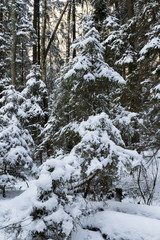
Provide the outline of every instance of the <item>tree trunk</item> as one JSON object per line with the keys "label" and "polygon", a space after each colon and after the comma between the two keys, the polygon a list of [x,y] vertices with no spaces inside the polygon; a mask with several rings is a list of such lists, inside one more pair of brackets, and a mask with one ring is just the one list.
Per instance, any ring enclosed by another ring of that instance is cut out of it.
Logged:
{"label": "tree trunk", "polygon": [[67,33],[66,48],[66,63],[69,62],[70,54],[70,49],[71,41],[70,36],[71,22],[71,1],[69,1],[69,4],[67,16]]}
{"label": "tree trunk", "polygon": [[[4,60],[4,52],[2,48],[0,48],[0,80],[3,76],[4,72],[4,68],[2,64],[1,64]],[[3,33],[3,0],[1,0],[0,3],[0,33]],[[0,46],[4,45],[3,44],[3,41],[0,37]]]}
{"label": "tree trunk", "polygon": [[2,29],[3,17],[3,8],[2,10],[3,6],[3,0],[1,0],[0,3],[0,31]]}
{"label": "tree trunk", "polygon": [[33,64],[40,64],[40,52],[39,54],[40,50],[40,13],[39,0],[34,0],[34,6],[33,21],[33,27],[35,30],[37,36],[37,40],[35,44],[33,46]]}
{"label": "tree trunk", "polygon": [[117,1],[119,0],[115,1],[115,10],[116,16],[118,19],[119,15],[119,1]]}
{"label": "tree trunk", "polygon": [[16,36],[17,29],[16,25],[17,21],[16,6],[16,0],[12,0],[11,13],[11,19],[12,31],[12,35],[11,52],[11,77],[12,85],[16,86],[16,79],[17,75],[16,70],[16,54],[17,38],[17,34]]}
{"label": "tree trunk", "polygon": [[6,196],[6,194],[5,185],[2,189],[2,195],[4,199]]}
{"label": "tree trunk", "polygon": [[127,0],[127,11],[128,19],[131,19],[134,15],[134,5],[133,0]]}
{"label": "tree trunk", "polygon": [[[76,39],[76,9],[75,0],[72,0],[72,27],[73,41]],[[73,59],[76,55],[76,51],[74,48],[73,53]]]}
{"label": "tree trunk", "polygon": [[43,0],[42,5],[42,27],[41,42],[41,61],[42,77],[43,81],[46,82],[46,63],[45,52],[45,48],[46,32],[46,19],[47,15],[46,17],[47,11],[47,0]]}

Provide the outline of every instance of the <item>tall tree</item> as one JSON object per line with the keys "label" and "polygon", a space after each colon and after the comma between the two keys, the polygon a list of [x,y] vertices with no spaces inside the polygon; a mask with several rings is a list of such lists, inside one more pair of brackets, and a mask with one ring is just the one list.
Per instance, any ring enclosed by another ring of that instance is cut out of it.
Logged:
{"label": "tall tree", "polygon": [[34,10],[33,17],[33,27],[35,31],[36,35],[36,40],[33,46],[33,64],[40,64],[40,0],[34,0],[34,8],[33,12]]}
{"label": "tall tree", "polygon": [[127,11],[128,19],[132,18],[134,15],[134,1],[132,0],[127,0]]}
{"label": "tall tree", "polygon": [[12,85],[16,86],[17,71],[16,68],[16,58],[17,42],[17,21],[16,4],[16,0],[12,0],[11,5],[11,18],[12,32],[12,36],[11,53],[11,75]]}
{"label": "tall tree", "polygon": [[46,35],[47,19],[47,0],[43,0],[42,3],[42,14],[41,19],[42,17],[41,35],[41,58],[40,58],[42,73],[42,78],[45,83],[46,81],[46,55],[45,57],[46,51],[45,53],[46,49]]}
{"label": "tall tree", "polygon": [[[76,38],[76,1],[74,0],[72,0],[71,5],[72,3],[72,28],[73,42]],[[73,59],[76,55],[76,49],[73,49]]]}
{"label": "tall tree", "polygon": [[3,90],[4,90],[5,86],[9,83],[10,79],[9,81],[10,72],[9,59],[10,39],[8,25],[7,15],[8,9],[6,5],[5,7],[5,2],[2,0],[1,0],[0,5],[0,95]]}
{"label": "tall tree", "polygon": [[67,32],[66,47],[66,62],[68,63],[70,57],[70,53],[71,39],[71,31],[70,33],[71,27],[71,1],[69,1],[69,3],[67,15]]}
{"label": "tall tree", "polygon": [[30,4],[28,0],[17,0],[16,6],[17,20],[17,24],[16,22],[17,28],[17,34],[16,32],[17,38],[17,54],[16,58],[17,72],[17,81],[20,86],[21,89],[25,86],[26,77],[31,66],[30,51],[31,51],[34,34],[33,33],[33,27],[31,21],[31,13],[29,4]]}
{"label": "tall tree", "polygon": [[25,0],[25,5],[23,0],[13,0],[9,9],[10,9],[11,15],[9,15],[9,19],[11,27],[11,45],[10,50],[11,58],[10,56],[11,62],[11,76],[12,84],[18,88],[22,88],[22,86],[24,86],[25,79],[27,72],[30,67],[29,51],[29,47],[30,49],[32,45],[32,35],[33,29],[29,18],[30,16],[29,11],[28,0]]}

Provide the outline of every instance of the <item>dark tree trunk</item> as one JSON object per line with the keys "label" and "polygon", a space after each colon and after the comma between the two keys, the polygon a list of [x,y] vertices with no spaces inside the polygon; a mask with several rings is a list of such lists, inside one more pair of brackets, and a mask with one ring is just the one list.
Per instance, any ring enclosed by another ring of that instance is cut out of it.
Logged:
{"label": "dark tree trunk", "polygon": [[39,0],[34,0],[34,6],[33,21],[33,26],[35,30],[37,37],[36,45],[35,43],[33,46],[33,64],[40,64],[40,8],[39,4],[40,6]]}
{"label": "dark tree trunk", "polygon": [[[72,0],[72,27],[73,41],[76,39],[76,5],[75,0]],[[76,51],[74,48],[73,53],[73,59],[76,55]]]}
{"label": "dark tree trunk", "polygon": [[42,28],[41,41],[41,61],[42,77],[43,81],[46,82],[46,61],[45,54],[46,46],[45,48],[46,34],[46,26],[47,10],[47,0],[43,0],[42,5],[42,26],[41,30]]}
{"label": "dark tree trunk", "polygon": [[115,189],[116,193],[115,197],[116,201],[120,201],[121,203],[123,196],[123,192],[121,188],[117,188]]}
{"label": "dark tree trunk", "polygon": [[37,29],[38,43],[38,52],[37,56],[38,54],[37,62],[39,66],[40,64],[40,0],[39,1],[38,5],[39,3],[38,8],[38,15],[37,13],[38,19],[37,17],[38,24],[37,22],[38,26]]}
{"label": "dark tree trunk", "polygon": [[127,0],[127,11],[128,19],[132,18],[134,15],[134,5],[133,0]]}
{"label": "dark tree trunk", "polygon": [[2,189],[2,195],[4,199],[6,196],[6,194],[5,185]]}
{"label": "dark tree trunk", "polygon": [[16,86],[16,79],[17,75],[16,68],[16,52],[17,48],[16,50],[17,44],[17,29],[16,25],[17,21],[16,6],[16,1],[14,0],[12,0],[11,11],[11,19],[12,31],[12,35],[11,52],[11,75],[12,85]]}
{"label": "dark tree trunk", "polygon": [[119,17],[119,1],[117,1],[119,0],[115,1],[115,11],[116,9],[115,13],[116,11],[116,17],[120,18]]}
{"label": "dark tree trunk", "polygon": [[70,36],[71,24],[71,1],[69,1],[69,4],[67,16],[67,33],[66,48],[66,64],[69,60],[70,56],[70,50],[71,40]]}

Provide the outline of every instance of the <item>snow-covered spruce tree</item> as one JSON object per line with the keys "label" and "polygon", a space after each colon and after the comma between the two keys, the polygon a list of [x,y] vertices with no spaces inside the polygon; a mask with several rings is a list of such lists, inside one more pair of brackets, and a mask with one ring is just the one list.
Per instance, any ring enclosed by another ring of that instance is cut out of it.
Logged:
{"label": "snow-covered spruce tree", "polygon": [[[158,161],[157,155],[160,144],[159,141],[159,98],[158,100],[159,94],[159,47],[160,49],[159,40],[159,3],[156,1],[134,1],[133,16],[128,20],[123,21],[112,13],[106,20],[106,27],[104,33],[106,52],[106,59],[126,80],[126,85],[123,91],[121,102],[125,108],[127,108],[118,113],[114,121],[114,123],[121,132],[122,137],[128,148],[136,148],[143,156],[143,160],[134,173],[134,177],[131,183],[124,184],[129,190],[134,181],[135,185],[131,192],[142,197],[145,203],[150,204],[152,200],[156,184],[158,169],[157,165]],[[126,192],[130,194],[130,192],[126,188]],[[139,116],[142,120],[138,120]]]}
{"label": "snow-covered spruce tree", "polygon": [[[104,43],[106,47],[106,54],[105,58],[108,63],[113,67],[127,80],[126,87],[122,96],[122,104],[130,110],[138,112],[143,111],[144,107],[143,104],[145,100],[146,94],[150,92],[148,82],[146,87],[141,84],[151,77],[153,81],[151,80],[152,84],[155,85],[155,80],[152,73],[156,68],[158,64],[159,41],[158,37],[159,33],[159,4],[156,0],[154,1],[133,1],[133,12],[131,17],[121,21],[120,17],[116,13],[116,11],[111,13],[109,17],[106,18],[106,26],[103,35],[105,40]],[[145,95],[144,86],[147,90]]]}
{"label": "snow-covered spruce tree", "polygon": [[[157,119],[158,109],[158,101],[156,100],[158,95],[159,75],[159,4],[155,1],[148,1],[146,2],[134,1],[133,10],[133,16],[129,20],[127,19],[123,22],[113,15],[119,16],[113,12],[106,20],[106,26],[104,36],[108,33],[104,43],[106,47],[106,60],[126,79],[126,86],[123,91],[121,102],[127,110],[140,113],[142,119],[144,116],[146,124],[150,123],[150,127],[154,121],[153,118]],[[142,149],[143,142],[138,148]],[[155,125],[154,129],[157,129],[157,125]],[[143,127],[141,132],[145,132]],[[148,133],[154,131],[150,129]],[[145,137],[147,141],[150,139]],[[149,118],[153,119],[150,121]],[[143,113],[145,109],[145,113]],[[145,142],[144,146],[146,146]]]}
{"label": "snow-covered spruce tree", "polygon": [[26,76],[27,75],[31,65],[31,62],[29,56],[29,51],[32,46],[33,42],[33,34],[32,19],[30,11],[31,5],[30,1],[26,0],[22,1],[23,0],[8,0],[6,4],[8,8],[9,12],[8,17],[8,25],[10,36],[10,53],[9,51],[10,57],[10,63],[12,84],[18,86],[16,87],[20,90],[24,87]]}
{"label": "snow-covered spruce tree", "polygon": [[134,112],[140,111],[141,104],[142,100],[141,94],[137,94],[142,91],[141,80],[138,75],[137,61],[138,59],[138,48],[136,40],[138,38],[137,34],[138,30],[137,23],[139,22],[139,18],[136,16],[128,20],[122,25],[119,19],[111,15],[106,20],[106,30],[109,34],[105,37],[104,45],[106,48],[106,53],[105,58],[111,65],[113,67],[126,79],[126,86],[123,91],[123,94],[121,99],[121,103],[131,111],[136,111]]}
{"label": "snow-covered spruce tree", "polygon": [[19,92],[16,91],[13,86],[9,86],[7,89],[2,92],[2,96],[0,100],[2,106],[0,109],[0,168],[0,187],[3,191],[3,195],[5,198],[5,188],[13,186],[18,178],[26,181],[26,172],[32,168],[32,152],[34,144],[32,138],[26,129],[24,129],[21,123],[25,117],[25,114],[20,106],[21,102],[23,99]]}
{"label": "snow-covered spruce tree", "polygon": [[[77,43],[73,44],[72,48],[76,49],[78,55],[71,61],[67,65],[62,68],[59,78],[55,82],[55,86],[57,86],[53,95],[54,100],[52,117],[50,118],[45,132],[44,145],[49,148],[48,155],[52,154],[56,149],[58,143],[58,148],[65,143],[58,141],[57,140],[57,144],[51,140],[54,138],[55,140],[54,134],[59,130],[61,126],[64,126],[72,121],[79,121],[85,120],[91,115],[103,112],[108,112],[112,109],[114,104],[114,97],[118,95],[120,89],[125,83],[124,79],[116,72],[104,61],[103,54],[104,49],[100,41],[100,36],[98,32],[93,25],[93,22],[87,20],[87,17],[85,15],[84,21],[89,23],[84,24],[84,33],[81,39]],[[72,148],[72,144],[70,143],[71,146],[68,146],[69,150]]]}
{"label": "snow-covered spruce tree", "polygon": [[135,112],[132,112],[128,111],[123,107],[118,106],[114,111],[115,117],[113,121],[114,125],[120,130],[122,138],[125,144],[126,147],[130,149],[135,149],[139,150],[140,134],[141,125],[143,122],[143,120],[141,119],[139,114]]}
{"label": "snow-covered spruce tree", "polygon": [[151,204],[153,199],[155,190],[157,183],[157,178],[159,170],[159,164],[160,134],[159,130],[160,126],[159,122],[160,116],[159,108],[160,92],[160,37],[159,39],[160,33],[160,9],[159,2],[155,1],[147,1],[138,21],[141,23],[141,28],[143,31],[139,33],[140,44],[139,45],[139,57],[137,65],[137,69],[138,75],[141,81],[142,90],[141,95],[142,100],[141,107],[141,114],[143,119],[144,119],[141,130],[141,137],[139,147],[140,150],[143,154],[143,159],[141,166],[139,166],[137,170],[138,182],[139,189],[144,202],[147,204]]}
{"label": "snow-covered spruce tree", "polygon": [[73,45],[78,49],[78,54],[63,70],[61,76],[56,80],[57,86],[52,115],[45,129],[46,137],[52,156],[41,167],[40,177],[37,181],[37,199],[30,214],[32,221],[28,226],[21,228],[15,239],[55,239],[64,240],[69,239],[74,224],[75,218],[82,214],[81,204],[78,203],[78,199],[88,198],[100,200],[103,195],[107,194],[109,188],[116,184],[116,179],[120,178],[121,174],[127,173],[131,167],[134,159],[139,160],[139,156],[136,152],[125,149],[119,130],[115,127],[105,111],[109,113],[111,96],[111,89],[115,86],[120,85],[125,83],[122,77],[105,63],[103,57],[103,48],[99,40],[99,35],[96,29],[89,22],[82,40]]}
{"label": "snow-covered spruce tree", "polygon": [[[160,46],[159,37],[159,3],[156,1],[148,1],[146,2],[134,1],[134,16],[122,24],[120,20],[112,16],[106,19],[106,26],[110,31],[105,43],[107,43],[107,51],[106,60],[108,55],[112,56],[114,52],[116,63],[115,61],[116,68],[120,73],[123,72],[125,79],[126,77],[127,82],[122,99],[122,104],[130,110],[139,112],[140,117],[145,120],[140,122],[136,118],[136,113],[129,113],[128,117],[130,116],[134,121],[130,121],[127,117],[125,110],[122,115],[121,113],[122,118],[119,116],[116,117],[116,124],[122,132],[122,137],[129,147],[135,146],[144,156],[144,160],[142,161],[142,165],[137,168],[137,172],[136,181],[138,178],[139,191],[145,203],[151,203],[156,183],[157,173],[157,153],[160,145],[159,140],[159,119],[159,71],[159,50]],[[110,60],[111,66],[114,66],[114,62]],[[149,150],[148,154],[144,151]],[[149,175],[151,171],[153,174]],[[127,127],[129,131],[126,131]]]}
{"label": "snow-covered spruce tree", "polygon": [[104,49],[100,41],[100,36],[98,32],[94,26],[92,21],[91,21],[84,25],[84,34],[80,40],[76,43],[72,45],[72,49],[76,49],[77,55],[71,62],[62,69],[62,73],[56,81],[58,87],[57,89],[58,93],[56,95],[55,106],[55,110],[56,118],[62,121],[63,125],[71,121],[75,120],[80,121],[88,118],[88,116],[109,110],[111,106],[112,90],[114,89],[116,92],[116,89],[125,84],[124,79],[116,72],[105,62],[103,57]]}
{"label": "snow-covered spruce tree", "polygon": [[[145,149],[154,148],[158,150],[160,146],[160,142],[159,140],[160,134],[158,130],[159,128],[159,110],[160,88],[160,37],[159,39],[160,33],[160,20],[159,22],[160,15],[160,11],[159,4],[156,0],[152,2],[147,4],[144,10],[144,18],[148,24],[148,28],[146,28],[145,37],[143,41],[143,45],[141,45],[140,54],[138,61],[139,65],[139,72],[142,81],[141,84],[143,88],[142,94],[143,98],[143,102],[142,106],[143,108],[144,122],[144,126],[143,131],[144,135],[143,139],[145,143]],[[147,20],[148,16],[150,17],[150,20]]]}
{"label": "snow-covered spruce tree", "polygon": [[93,199],[93,195],[96,200],[101,199],[100,195],[104,195],[115,181],[115,177],[119,178],[125,168],[125,174],[128,174],[128,170],[132,166],[137,164],[133,159],[139,160],[138,154],[134,151],[127,150],[123,148],[124,143],[121,138],[119,131],[113,124],[106,113],[102,112],[102,113],[89,117],[88,119],[80,123],[76,122],[71,122],[59,131],[59,138],[64,138],[67,132],[71,132],[79,137],[79,141],[75,145],[68,154],[63,152],[63,145],[55,157],[52,157],[44,163],[41,167],[40,177],[37,181],[37,201],[33,203],[33,208],[31,211],[30,216],[32,220],[29,225],[23,226],[17,234],[16,239],[33,239],[37,240],[50,239],[55,239],[64,240],[69,239],[71,233],[73,229],[74,223],[77,218],[84,213],[87,213],[83,200],[83,198],[90,197]]}
{"label": "snow-covered spruce tree", "polygon": [[[23,110],[26,114],[25,123],[25,125],[29,131],[33,138],[37,146],[39,146],[40,141],[40,137],[39,136],[44,126],[48,119],[48,92],[45,84],[41,79],[41,73],[40,66],[36,65],[33,65],[31,70],[29,74],[27,75],[26,80],[27,78],[26,86],[22,92],[22,96],[26,99],[25,100],[22,105]],[[37,151],[39,152],[38,148]]]}
{"label": "snow-covered spruce tree", "polygon": [[17,69],[17,81],[23,86],[17,86],[20,87],[24,87],[26,78],[31,66],[31,62],[29,54],[29,51],[31,51],[34,39],[34,30],[32,24],[32,14],[30,10],[31,6],[31,5],[30,1],[26,0],[16,0],[16,13],[17,17],[16,19],[16,23],[17,29],[16,27],[17,43],[17,47],[16,45],[17,51],[16,61]]}
{"label": "snow-covered spruce tree", "polygon": [[4,90],[5,86],[9,82],[7,78],[8,78],[9,74],[9,56],[8,51],[10,44],[10,38],[8,33],[7,20],[7,8],[5,5],[4,1],[1,1],[0,4],[0,95],[3,90]]}
{"label": "snow-covered spruce tree", "polygon": [[26,77],[28,73],[31,68],[31,61],[30,52],[36,37],[35,35],[35,31],[32,25],[32,14],[31,10],[32,4],[30,1],[26,0],[17,0],[17,10],[16,8],[17,14],[17,80],[22,83],[22,87],[24,87],[26,79]]}

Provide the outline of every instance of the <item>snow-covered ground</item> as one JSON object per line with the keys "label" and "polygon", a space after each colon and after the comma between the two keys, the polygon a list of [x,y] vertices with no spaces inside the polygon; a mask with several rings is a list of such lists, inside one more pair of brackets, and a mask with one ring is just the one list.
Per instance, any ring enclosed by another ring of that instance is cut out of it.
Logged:
{"label": "snow-covered ground", "polygon": [[[91,202],[91,207],[95,209],[95,212],[91,214],[87,217],[83,217],[79,222],[72,235],[72,240],[102,240],[106,239],[117,240],[160,240],[160,206],[152,206],[142,205],[130,203],[126,201],[120,202],[113,201],[109,200],[105,204],[102,202],[99,203]],[[36,188],[34,182],[30,182],[30,188],[25,191],[18,196],[10,197],[6,199],[0,199],[0,228],[12,223],[9,216],[14,216],[14,221],[17,222],[21,219],[24,214],[24,218],[30,210],[35,199],[36,193]],[[8,238],[3,228],[0,231],[0,240],[12,240],[12,238]]]}
{"label": "snow-covered ground", "polygon": [[72,240],[95,240],[108,239],[106,238],[117,240],[160,240],[160,207],[152,207],[141,205],[143,206],[132,204],[128,204],[113,202],[109,203],[108,208],[91,216],[84,218],[81,222],[81,227],[73,235]]}
{"label": "snow-covered ground", "polygon": [[6,199],[2,198],[2,196],[0,196],[0,240],[14,240],[8,236],[5,232],[5,231],[4,227],[14,222],[17,223],[23,219],[23,215],[25,219],[27,215],[27,211],[29,213],[35,198],[36,194],[36,187],[34,183],[34,181],[30,181],[29,184],[29,188],[27,188],[26,184],[23,182],[16,186],[20,189],[12,191],[8,192],[7,191],[7,195]]}
{"label": "snow-covered ground", "polygon": [[[83,220],[82,224],[83,228],[81,228],[73,234],[72,240],[95,240],[108,239],[107,237],[109,237],[109,239],[119,240],[160,240],[160,220],[155,219],[148,217],[140,216],[132,214],[131,214],[107,210],[102,212],[98,212],[94,215],[87,218]],[[90,229],[90,231],[88,230],[86,229]]]}

